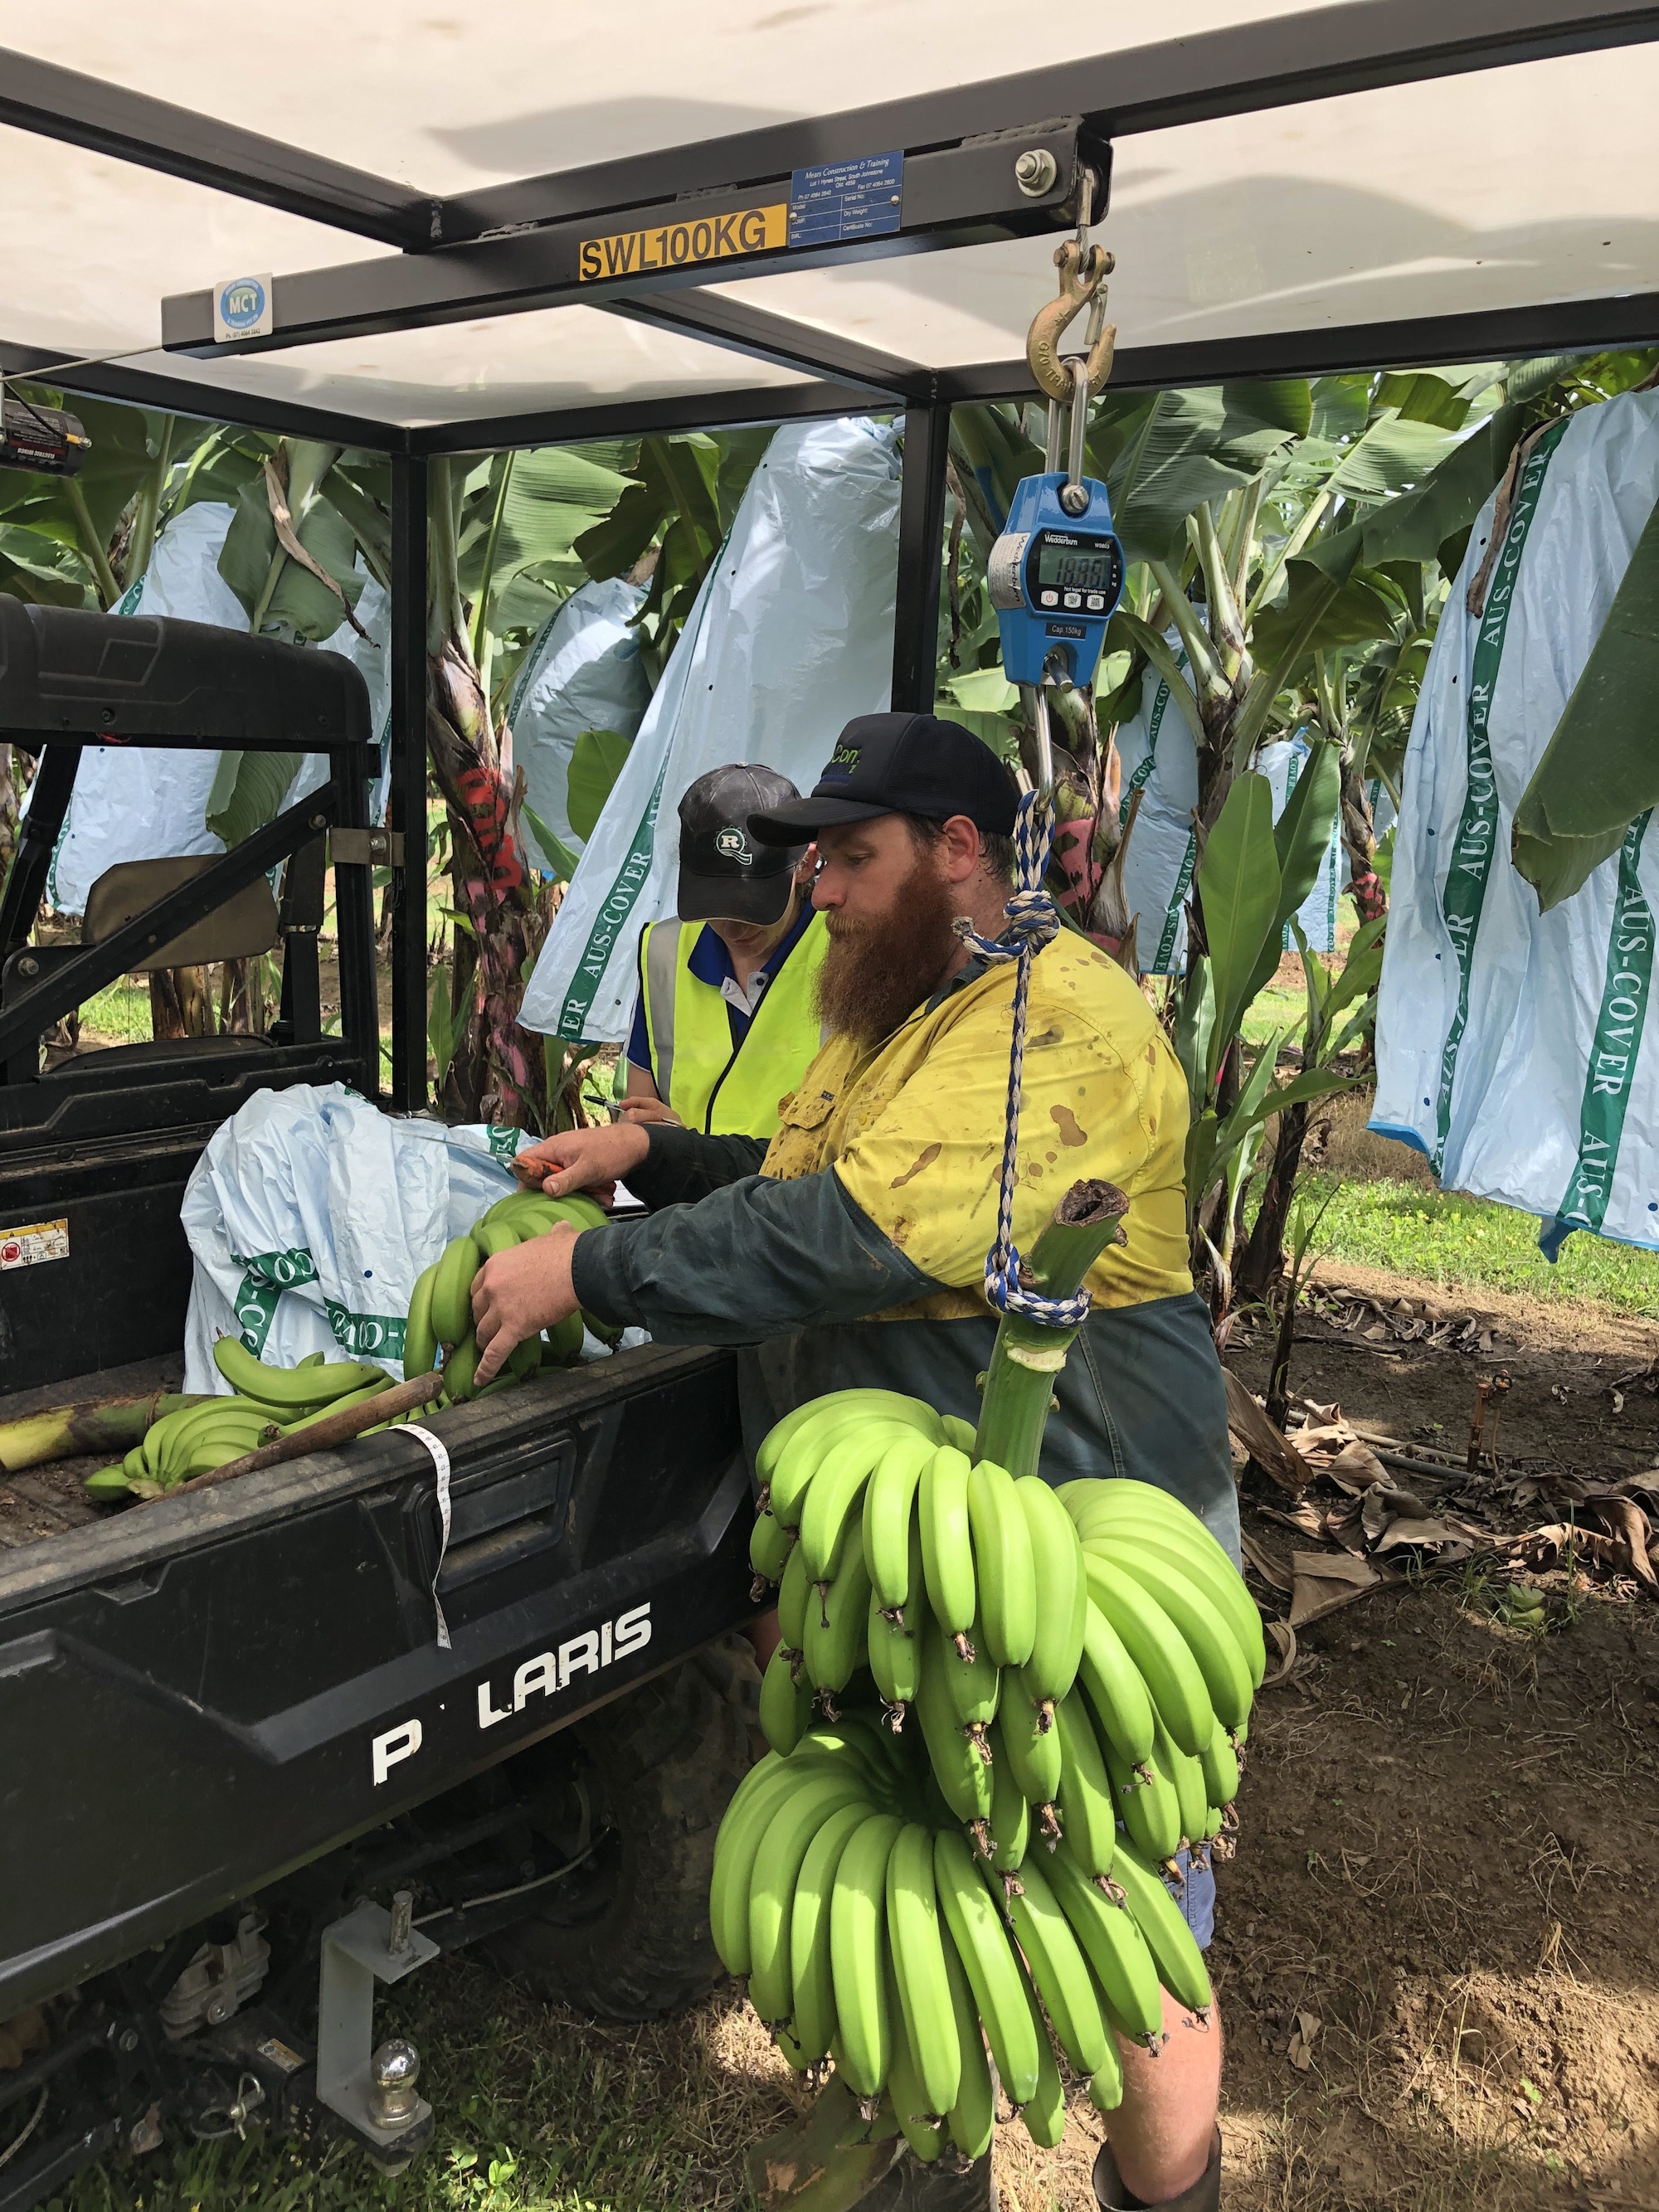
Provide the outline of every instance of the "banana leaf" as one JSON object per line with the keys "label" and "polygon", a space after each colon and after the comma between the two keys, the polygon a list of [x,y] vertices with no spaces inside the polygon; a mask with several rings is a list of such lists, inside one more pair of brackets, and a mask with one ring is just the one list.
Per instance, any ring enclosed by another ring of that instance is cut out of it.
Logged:
{"label": "banana leaf", "polygon": [[1129,559],[1174,559],[1184,547],[1186,518],[1200,506],[1248,483],[1307,429],[1312,404],[1307,383],[1295,380],[1163,392],[1152,396],[1105,393],[1088,442],[1090,467],[1108,483],[1116,530]]}
{"label": "banana leaf", "polygon": [[1237,1030],[1265,943],[1275,933],[1281,890],[1281,873],[1273,823],[1271,786],[1265,775],[1249,771],[1236,778],[1206,842],[1195,876],[1213,979],[1215,1019],[1206,1057],[1205,1091],[1213,1086],[1221,1058]]}
{"label": "banana leaf", "polygon": [[230,849],[274,819],[306,757],[299,753],[227,752],[221,756],[205,810],[205,826]]}
{"label": "banana leaf", "polygon": [[1516,810],[1512,831],[1513,864],[1537,891],[1541,911],[1548,911],[1580,889],[1595,867],[1618,850],[1632,820],[1659,801],[1659,750],[1652,737],[1656,700],[1659,696],[1659,511],[1657,505],[1649,518],[1589,659]]}
{"label": "banana leaf", "polygon": [[550,871],[568,883],[574,875],[580,856],[566,846],[551,826],[526,801],[520,805],[521,818],[529,829],[534,845]]}
{"label": "banana leaf", "polygon": [[1240,1020],[1278,967],[1285,931],[1314,885],[1328,848],[1340,798],[1340,774],[1338,748],[1333,744],[1315,743],[1278,823],[1273,825],[1273,841],[1280,873],[1279,896],[1273,921],[1249,975],[1239,1008]]}
{"label": "banana leaf", "polygon": [[[273,557],[280,551],[263,470],[243,484],[234,518],[219,556],[218,571],[252,618],[265,592]],[[344,619],[341,598],[300,563],[284,556],[280,575],[263,615],[262,629],[288,628],[297,637],[316,642],[333,635]],[[355,609],[367,579],[355,568],[356,542],[339,511],[325,498],[317,498],[294,527],[298,544],[335,580],[346,603]]]}
{"label": "banana leaf", "polygon": [[589,730],[580,734],[572,752],[567,776],[567,813],[573,831],[586,842],[590,837],[630,749],[630,740],[611,730]]}
{"label": "banana leaf", "polygon": [[1469,527],[1504,470],[1525,422],[1520,404],[1503,406],[1459,444],[1412,489],[1373,507],[1359,522],[1310,543],[1303,557],[1334,578],[1345,581],[1358,566],[1378,567],[1400,560],[1424,562],[1436,558],[1443,542]]}
{"label": "banana leaf", "polygon": [[1289,587],[1283,603],[1262,609],[1255,618],[1251,650],[1258,666],[1269,666],[1279,660],[1295,641],[1298,655],[1329,651],[1340,647],[1368,643],[1393,635],[1392,609],[1371,585],[1352,575],[1334,592],[1328,587],[1334,580],[1310,560],[1297,557],[1289,563]]}

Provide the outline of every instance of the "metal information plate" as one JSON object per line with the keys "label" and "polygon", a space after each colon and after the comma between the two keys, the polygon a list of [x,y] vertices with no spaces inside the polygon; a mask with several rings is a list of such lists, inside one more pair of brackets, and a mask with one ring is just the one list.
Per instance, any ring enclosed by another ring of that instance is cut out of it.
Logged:
{"label": "metal information plate", "polygon": [[788,222],[788,246],[795,248],[894,233],[900,228],[903,160],[902,149],[843,162],[797,170],[793,173]]}
{"label": "metal information plate", "polygon": [[788,240],[789,207],[783,202],[612,234],[580,242],[578,262],[579,282],[599,281],[656,269],[687,266],[782,248]]}
{"label": "metal information plate", "polygon": [[21,1227],[0,1230],[0,1271],[66,1259],[70,1252],[67,1218]]}

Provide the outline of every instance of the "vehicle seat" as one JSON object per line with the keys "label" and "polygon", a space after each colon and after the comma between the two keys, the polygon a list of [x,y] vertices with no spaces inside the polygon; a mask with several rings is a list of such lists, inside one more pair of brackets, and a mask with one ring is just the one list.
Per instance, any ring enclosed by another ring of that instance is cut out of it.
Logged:
{"label": "vehicle seat", "polygon": [[[153,952],[135,961],[129,972],[135,974],[256,957],[275,949],[279,937],[277,906],[268,881],[262,877]],[[81,946],[97,945],[213,864],[218,854],[138,860],[118,864],[103,872],[88,892],[81,933]],[[95,1056],[101,1068],[119,1062],[151,1062],[265,1044],[265,1039],[234,1034],[140,1041],[116,1047],[79,1048],[48,1070],[46,1080]],[[26,946],[6,960],[0,997],[14,1000],[35,984],[41,972],[75,956],[75,946]]]}

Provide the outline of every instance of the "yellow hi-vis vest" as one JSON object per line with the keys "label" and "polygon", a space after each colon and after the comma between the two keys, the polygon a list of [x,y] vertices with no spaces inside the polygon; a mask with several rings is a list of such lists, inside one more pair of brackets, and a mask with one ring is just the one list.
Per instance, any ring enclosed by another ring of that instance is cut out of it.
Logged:
{"label": "yellow hi-vis vest", "polygon": [[778,1131],[780,1100],[793,1091],[821,1047],[821,1027],[815,1004],[815,985],[829,942],[823,915],[816,915],[767,985],[740,1045],[732,1045],[726,1000],[719,988],[694,976],[688,963],[704,924],[672,919],[648,926],[642,934],[639,965],[647,1030],[659,1094],[688,1127],[709,1134],[744,1134],[769,1143]]}

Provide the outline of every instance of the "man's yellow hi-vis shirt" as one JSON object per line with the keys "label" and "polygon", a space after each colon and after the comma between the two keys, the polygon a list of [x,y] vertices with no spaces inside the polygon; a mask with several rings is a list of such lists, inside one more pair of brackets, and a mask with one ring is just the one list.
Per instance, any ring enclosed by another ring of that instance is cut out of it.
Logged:
{"label": "man's yellow hi-vis shirt", "polygon": [[[888,1311],[882,1318],[984,1316],[984,1259],[995,1237],[1007,1098],[1014,963],[994,965],[916,1015],[873,1052],[842,1036],[830,1039],[780,1109],[780,1127],[765,1156],[763,1174],[786,1180],[832,1168],[847,1194],[921,1273],[950,1287]],[[1064,933],[1032,963],[1012,1230],[1017,1246],[1028,1250],[1066,1189],[1081,1176],[1103,1176],[1131,1198],[1123,1243],[1107,1249],[1086,1283],[1098,1308],[1121,1307],[1191,1291],[1182,1176],[1189,1109],[1182,1069],[1139,990],[1122,969],[1085,939]]]}
{"label": "man's yellow hi-vis shirt", "polygon": [[[646,1219],[584,1232],[573,1248],[573,1278],[581,1305],[615,1322],[645,1327],[658,1341],[738,1346],[745,1434],[752,1449],[774,1419],[816,1395],[858,1384],[902,1390],[973,1422],[997,1324],[982,1290],[986,1255],[994,1238],[1006,1119],[1014,966],[975,961],[874,1050],[832,1037],[783,1104],[771,1144],[652,1126],[647,1160],[628,1175],[629,1188],[654,1210]],[[1129,1194],[1124,1242],[1104,1254],[1087,1281],[1094,1304],[1058,1376],[1040,1470],[1049,1481],[1117,1474],[1158,1484],[1198,1511],[1237,1559],[1238,1528],[1221,1370],[1188,1266],[1182,1172],[1189,1113],[1182,1071],[1136,984],[1097,949],[1066,933],[1033,961],[1018,1153],[1014,1240],[1027,1250],[1073,1182],[1103,1178]]]}

